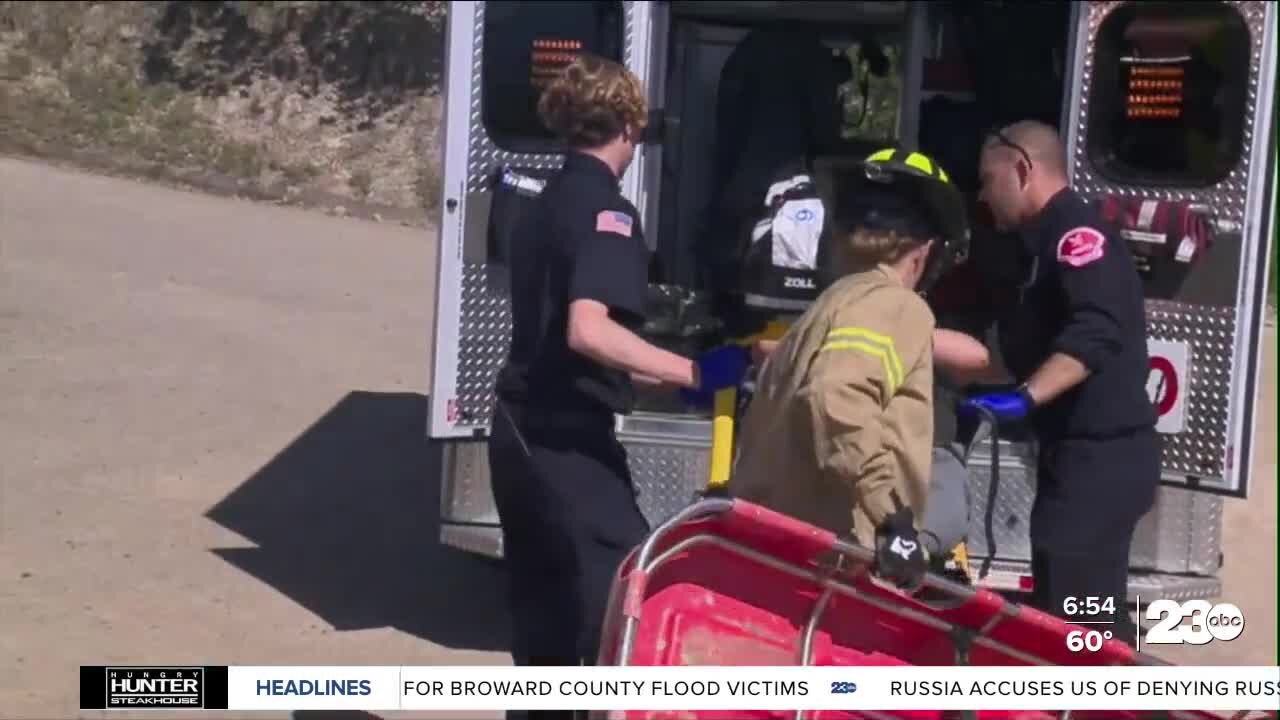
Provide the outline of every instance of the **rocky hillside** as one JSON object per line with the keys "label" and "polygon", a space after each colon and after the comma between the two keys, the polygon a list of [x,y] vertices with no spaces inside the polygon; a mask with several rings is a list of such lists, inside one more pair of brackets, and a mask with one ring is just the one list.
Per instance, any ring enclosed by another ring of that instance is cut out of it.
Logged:
{"label": "rocky hillside", "polygon": [[419,223],[438,199],[438,92],[445,2],[32,2],[0,2],[0,151],[72,162],[102,170],[182,183],[210,190],[322,207],[334,212],[386,216]]}

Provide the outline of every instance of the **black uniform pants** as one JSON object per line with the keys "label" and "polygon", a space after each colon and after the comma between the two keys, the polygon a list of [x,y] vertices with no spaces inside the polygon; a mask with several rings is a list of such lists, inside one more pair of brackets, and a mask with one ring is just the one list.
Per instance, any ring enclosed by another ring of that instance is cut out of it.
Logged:
{"label": "black uniform pants", "polygon": [[614,575],[626,555],[643,540],[650,529],[637,504],[624,449],[614,435],[610,416],[592,418],[532,415],[504,402],[497,407],[488,448],[493,491],[502,528],[513,626],[512,653],[515,665],[575,665],[596,663],[604,617]]}
{"label": "black uniform pants", "polygon": [[1042,442],[1036,497],[1031,517],[1033,605],[1068,621],[1115,624],[1110,628],[1118,639],[1134,644],[1137,630],[1126,607],[1130,548],[1137,523],[1152,508],[1160,473],[1160,441],[1153,429],[1104,439],[1073,439]]}

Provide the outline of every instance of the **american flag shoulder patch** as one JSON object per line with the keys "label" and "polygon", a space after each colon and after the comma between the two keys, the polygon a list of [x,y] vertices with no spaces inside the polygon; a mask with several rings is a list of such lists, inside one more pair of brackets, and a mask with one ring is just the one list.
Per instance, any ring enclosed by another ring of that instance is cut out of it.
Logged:
{"label": "american flag shoulder patch", "polygon": [[612,233],[627,237],[632,237],[632,218],[625,212],[609,210],[598,212],[596,220],[596,231]]}

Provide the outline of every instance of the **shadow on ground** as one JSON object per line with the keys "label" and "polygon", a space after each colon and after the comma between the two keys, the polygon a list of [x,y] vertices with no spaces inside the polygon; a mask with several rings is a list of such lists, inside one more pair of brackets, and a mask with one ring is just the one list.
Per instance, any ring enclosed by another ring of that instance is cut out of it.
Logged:
{"label": "shadow on ground", "polygon": [[258,547],[213,550],[222,558],[288,596],[340,631],[393,627],[446,647],[494,651],[506,650],[508,620],[504,601],[505,585],[497,564],[444,546],[438,543],[439,447],[425,438],[426,397],[412,393],[352,392],[255,474],[205,514],[209,519],[255,543]]}

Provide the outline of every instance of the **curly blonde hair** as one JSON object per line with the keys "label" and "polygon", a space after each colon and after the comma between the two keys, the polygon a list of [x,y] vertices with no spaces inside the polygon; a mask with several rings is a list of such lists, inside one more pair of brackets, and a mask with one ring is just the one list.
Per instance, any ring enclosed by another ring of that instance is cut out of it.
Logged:
{"label": "curly blonde hair", "polygon": [[538,104],[538,113],[546,127],[572,146],[589,148],[603,145],[615,139],[627,129],[638,132],[647,124],[647,104],[644,91],[637,77],[622,65],[594,55],[583,54],[567,66],[542,94]]}

